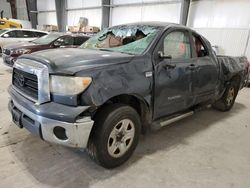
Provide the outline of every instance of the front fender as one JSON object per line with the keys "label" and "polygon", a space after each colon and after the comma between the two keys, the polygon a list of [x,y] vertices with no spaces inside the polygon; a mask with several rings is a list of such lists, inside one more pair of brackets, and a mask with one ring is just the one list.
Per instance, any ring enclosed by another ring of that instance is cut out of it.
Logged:
{"label": "front fender", "polygon": [[116,96],[125,94],[132,95],[140,96],[150,104],[151,98],[151,94],[153,82],[153,77],[146,77],[145,73],[152,70],[152,66],[151,62],[141,58],[124,64],[119,64],[111,66],[108,66],[102,69],[97,70],[92,72],[92,77],[93,81],[89,87],[81,96],[81,100],[82,104],[86,105],[87,104],[91,106],[99,106],[105,103],[110,99]]}

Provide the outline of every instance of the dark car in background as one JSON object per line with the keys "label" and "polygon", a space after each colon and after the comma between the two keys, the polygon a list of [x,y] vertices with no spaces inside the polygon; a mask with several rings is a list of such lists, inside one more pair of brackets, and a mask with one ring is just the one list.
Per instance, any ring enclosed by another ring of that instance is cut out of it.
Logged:
{"label": "dark car in background", "polygon": [[61,48],[65,47],[70,48],[75,48],[79,46],[87,40],[89,39],[89,36],[84,35],[80,34],[63,33],[59,33],[55,32],[56,33],[51,33],[47,35],[31,41],[27,42],[15,43],[16,44],[7,45],[3,47],[3,55],[2,53],[4,63],[9,66],[13,66],[13,65],[18,57],[23,54],[29,54],[33,52],[43,50],[57,48],[61,47]]}

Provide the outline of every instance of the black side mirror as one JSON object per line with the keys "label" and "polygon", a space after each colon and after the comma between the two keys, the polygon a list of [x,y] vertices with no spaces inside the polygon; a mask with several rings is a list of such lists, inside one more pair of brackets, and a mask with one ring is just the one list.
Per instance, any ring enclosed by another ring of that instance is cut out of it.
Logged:
{"label": "black side mirror", "polygon": [[158,54],[161,59],[172,59],[172,56],[170,55],[165,55],[162,51],[158,51]]}

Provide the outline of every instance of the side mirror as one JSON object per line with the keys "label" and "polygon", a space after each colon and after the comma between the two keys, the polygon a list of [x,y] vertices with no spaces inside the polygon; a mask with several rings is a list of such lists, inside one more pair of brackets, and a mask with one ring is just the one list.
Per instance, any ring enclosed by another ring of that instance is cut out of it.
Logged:
{"label": "side mirror", "polygon": [[9,33],[8,35],[7,33],[3,35],[4,38],[8,38],[9,37]]}
{"label": "side mirror", "polygon": [[170,55],[166,55],[161,51],[159,51],[158,54],[161,59],[172,59],[172,56]]}

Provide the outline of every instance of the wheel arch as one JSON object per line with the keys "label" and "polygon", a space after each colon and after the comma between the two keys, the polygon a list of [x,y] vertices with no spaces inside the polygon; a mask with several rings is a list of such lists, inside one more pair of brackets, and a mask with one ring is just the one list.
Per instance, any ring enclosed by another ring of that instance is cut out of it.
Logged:
{"label": "wheel arch", "polygon": [[237,83],[235,84],[239,87],[237,89],[239,90],[241,86],[241,84],[240,86],[242,78],[240,74],[237,74],[233,76],[230,81],[232,83]]}
{"label": "wheel arch", "polygon": [[133,94],[122,94],[111,97],[110,99],[109,99],[98,108],[95,113],[96,114],[102,107],[113,103],[113,104],[117,103],[124,104],[130,106],[136,110],[140,117],[141,122],[142,126],[142,133],[146,133],[149,127],[148,125],[150,124],[152,115],[150,105],[143,97]]}

